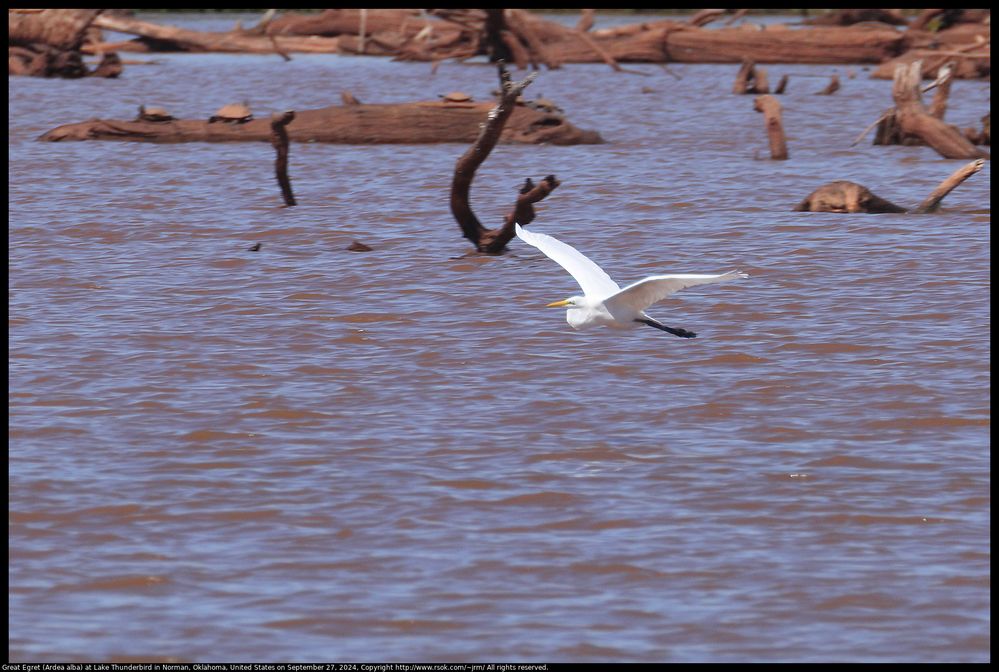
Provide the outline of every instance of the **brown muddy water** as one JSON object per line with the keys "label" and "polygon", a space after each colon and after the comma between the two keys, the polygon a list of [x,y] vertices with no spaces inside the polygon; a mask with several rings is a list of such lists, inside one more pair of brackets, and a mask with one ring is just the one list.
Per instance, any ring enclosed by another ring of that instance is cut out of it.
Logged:
{"label": "brown muddy water", "polygon": [[[850,179],[901,205],[914,206],[963,162],[942,160],[929,148],[849,145],[890,103],[890,84],[857,67],[769,65],[770,79],[792,75],[783,103],[791,160],[772,163],[753,97],[730,94],[735,65],[632,65],[633,75],[595,64],[542,72],[528,92],[560,102],[573,123],[602,132],[608,144],[576,147],[498,146],[479,173],[472,194],[478,215],[498,225],[523,179],[555,173],[564,184],[539,206],[533,229],[558,236],[593,257],[623,284],[652,273],[748,271],[749,280],[687,289],[649,312],[669,324],[699,332],[691,341],[652,330],[574,332],[548,303],[578,291],[570,276],[516,239],[503,257],[472,257],[447,208],[451,172],[465,146],[291,146],[290,171],[299,207],[282,208],[269,144],[40,143],[35,138],[50,127],[93,117],[132,118],[139,104],[162,105],[181,117],[207,116],[226,102],[248,100],[258,114],[331,105],[346,88],[364,102],[411,101],[458,89],[484,99],[496,85],[494,69],[482,63],[428,65],[357,56],[145,55],[156,65],[128,66],[120,81],[9,79],[9,661],[834,661],[987,662],[990,658],[990,164],[946,199],[942,213],[926,216],[809,214],[790,211],[811,189],[834,179]],[[989,83],[957,81],[947,119],[960,126],[976,126],[990,104]],[[835,70],[844,85],[834,96],[815,96]],[[374,250],[347,252],[354,239]]]}

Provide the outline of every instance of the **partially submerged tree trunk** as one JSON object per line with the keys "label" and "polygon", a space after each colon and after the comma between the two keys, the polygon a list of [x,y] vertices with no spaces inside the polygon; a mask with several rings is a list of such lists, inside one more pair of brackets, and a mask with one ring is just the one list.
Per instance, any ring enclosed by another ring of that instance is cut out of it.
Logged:
{"label": "partially submerged tree trunk", "polygon": [[825,88],[817,93],[817,95],[831,95],[840,89],[840,81],[838,75],[833,74],[829,83]]}
{"label": "partially submerged tree trunk", "polygon": [[781,106],[778,100],[770,95],[761,95],[754,100],[754,109],[764,114],[765,122],[771,153],[771,160],[787,160],[788,154],[785,135],[782,124]]}
{"label": "partially submerged tree trunk", "polygon": [[901,213],[907,210],[878,196],[862,185],[849,181],[834,181],[820,187],[807,196],[794,210],[808,212],[857,213]]}
{"label": "partially submerged tree trunk", "polygon": [[479,253],[498,254],[503,252],[507,244],[515,235],[515,223],[525,226],[536,217],[533,204],[543,199],[560,184],[552,174],[536,185],[528,178],[521,189],[513,209],[505,218],[503,226],[497,229],[489,229],[482,225],[470,206],[470,189],[477,169],[483,163],[498,141],[505,125],[516,108],[516,99],[533,80],[536,73],[517,83],[512,82],[502,62],[500,62],[501,97],[499,103],[489,111],[485,122],[471,147],[460,157],[456,165],[452,185],[450,203],[452,212],[464,236],[472,242]]}
{"label": "partially submerged tree trunk", "polygon": [[[396,104],[353,104],[299,111],[287,128],[290,139],[297,142],[319,142],[353,144],[430,143],[471,142],[477,136],[482,119],[493,106],[492,102],[453,104],[439,101]],[[268,119],[256,119],[240,124],[207,123],[207,118],[200,120],[150,121],[130,120],[93,120],[56,127],[39,138],[48,141],[77,140],[120,140],[158,143],[269,141],[272,134]],[[500,138],[502,142],[530,144],[548,143],[562,145],[603,143],[598,132],[578,129],[561,114],[516,104]]]}
{"label": "partially submerged tree trunk", "polygon": [[977,159],[957,170],[937,187],[918,207],[909,211],[874,194],[865,186],[849,181],[834,181],[820,187],[807,196],[794,210],[799,211],[843,213],[898,213],[923,214],[937,211],[942,199],[969,177],[981,170],[984,165],[983,159]]}
{"label": "partially submerged tree trunk", "polygon": [[745,58],[737,74],[735,82],[733,86],[733,93],[738,94],[765,94],[769,93],[769,88],[767,77],[766,70],[762,68],[757,69],[754,62]]}
{"label": "partially submerged tree trunk", "polygon": [[945,158],[956,159],[988,158],[988,154],[978,149],[956,128],[931,115],[924,106],[921,97],[921,61],[916,61],[911,64],[897,66],[892,92],[895,105],[894,114],[888,114],[879,129],[875,144],[904,144],[906,138],[910,136],[918,139],[932,148]]}

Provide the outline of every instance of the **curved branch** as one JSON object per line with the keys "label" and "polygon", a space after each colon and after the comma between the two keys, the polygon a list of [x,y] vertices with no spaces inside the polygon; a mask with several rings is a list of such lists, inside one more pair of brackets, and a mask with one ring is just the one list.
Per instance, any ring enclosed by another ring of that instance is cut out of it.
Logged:
{"label": "curved branch", "polygon": [[464,235],[481,251],[480,241],[488,230],[481,224],[470,205],[470,189],[477,169],[483,163],[498,141],[504,126],[514,109],[517,98],[538,74],[533,72],[519,82],[512,82],[504,64],[501,60],[497,65],[501,82],[501,95],[499,103],[488,114],[486,122],[481,125],[479,134],[473,144],[459,159],[456,165],[452,185],[450,201],[451,210]]}

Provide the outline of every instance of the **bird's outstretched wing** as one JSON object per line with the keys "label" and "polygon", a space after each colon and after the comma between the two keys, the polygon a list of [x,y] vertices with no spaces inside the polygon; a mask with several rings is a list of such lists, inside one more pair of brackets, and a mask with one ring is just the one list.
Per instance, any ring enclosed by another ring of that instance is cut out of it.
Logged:
{"label": "bird's outstretched wing", "polygon": [[612,314],[618,311],[641,311],[657,302],[682,289],[696,285],[714,283],[749,277],[746,273],[738,271],[731,271],[726,273],[714,275],[700,274],[679,274],[651,276],[626,287],[615,294],[605,299],[604,304]]}
{"label": "bird's outstretched wing", "polygon": [[586,297],[601,299],[621,291],[619,285],[608,276],[598,265],[574,248],[549,235],[527,231],[516,223],[515,228],[516,235],[525,242],[537,248],[562,267],[578,282]]}

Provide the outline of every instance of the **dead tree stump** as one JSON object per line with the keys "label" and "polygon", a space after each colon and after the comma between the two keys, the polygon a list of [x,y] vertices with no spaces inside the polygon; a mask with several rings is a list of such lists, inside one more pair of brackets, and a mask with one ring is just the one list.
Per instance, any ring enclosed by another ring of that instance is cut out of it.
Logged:
{"label": "dead tree stump", "polygon": [[287,111],[282,114],[273,114],[270,121],[271,129],[271,142],[276,151],[275,171],[277,180],[281,189],[283,198],[286,206],[293,206],[297,204],[292,191],[288,170],[289,139],[286,127],[295,117],[295,111]]}
{"label": "dead tree stump", "polygon": [[896,66],[892,92],[896,108],[886,115],[878,129],[874,144],[919,144],[907,142],[910,137],[927,144],[944,158],[955,159],[989,158],[988,153],[979,150],[958,130],[928,112],[921,99],[921,61],[917,60],[910,64],[900,64]]}
{"label": "dead tree stump", "polygon": [[771,159],[776,160],[784,160],[788,159],[788,153],[784,131],[782,123],[781,106],[778,100],[770,95],[761,95],[754,100],[754,109],[764,114],[766,128],[770,145]]}
{"label": "dead tree stump", "polygon": [[831,95],[840,89],[840,83],[838,75],[834,74],[826,88],[818,92],[817,91],[817,95]]}
{"label": "dead tree stump", "polygon": [[769,93],[769,88],[767,77],[766,70],[762,68],[756,68],[755,62],[750,59],[744,59],[736,77],[733,87],[733,94],[765,94]]}
{"label": "dead tree stump", "polygon": [[500,254],[515,235],[514,224],[526,226],[536,217],[533,204],[542,200],[560,184],[554,175],[549,175],[536,185],[528,178],[522,187],[513,209],[505,218],[503,226],[497,229],[488,229],[481,224],[470,205],[470,189],[477,169],[485,160],[496,144],[507,120],[513,112],[517,98],[535,77],[537,73],[532,73],[520,82],[512,82],[503,62],[499,61],[498,67],[501,84],[500,102],[489,113],[474,143],[457,161],[452,184],[450,202],[451,210],[464,236],[474,244],[479,253]]}

